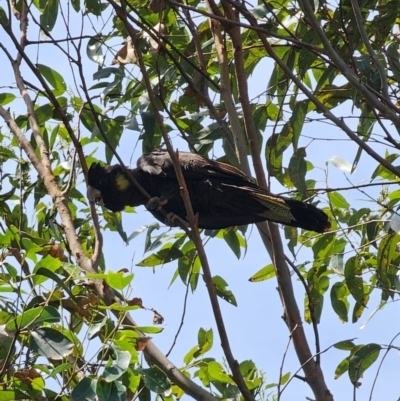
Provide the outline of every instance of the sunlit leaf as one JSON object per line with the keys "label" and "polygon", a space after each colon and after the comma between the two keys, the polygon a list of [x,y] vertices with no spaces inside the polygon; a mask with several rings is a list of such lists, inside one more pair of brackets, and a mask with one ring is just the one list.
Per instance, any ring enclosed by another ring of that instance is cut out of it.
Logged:
{"label": "sunlit leaf", "polygon": [[273,277],[275,277],[275,269],[273,264],[269,264],[261,269],[256,273],[249,278],[249,281],[255,282],[264,281],[269,279]]}
{"label": "sunlit leaf", "polygon": [[14,94],[10,93],[0,93],[0,105],[3,106],[7,105],[7,104],[12,102],[16,97]]}
{"label": "sunlit leaf", "polygon": [[46,80],[51,85],[54,90],[53,92],[56,97],[57,95],[57,97],[61,95],[65,92],[67,88],[66,84],[62,75],[53,69],[46,65],[41,64],[37,64],[37,68],[38,68],[40,72]]}
{"label": "sunlit leaf", "polygon": [[87,46],[87,55],[89,59],[101,65],[103,65],[104,61],[104,57],[102,51],[102,47],[101,36],[95,36],[89,40]]}
{"label": "sunlit leaf", "polygon": [[328,160],[327,163],[328,164],[329,163],[333,165],[339,169],[343,171],[348,172],[350,173],[352,170],[352,165],[344,159],[339,156],[334,156]]}

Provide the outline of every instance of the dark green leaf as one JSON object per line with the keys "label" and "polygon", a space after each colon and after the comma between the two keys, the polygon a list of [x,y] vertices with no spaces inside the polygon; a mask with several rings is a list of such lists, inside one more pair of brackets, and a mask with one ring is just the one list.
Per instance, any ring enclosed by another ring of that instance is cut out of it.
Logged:
{"label": "dark green leaf", "polygon": [[292,182],[301,194],[305,194],[306,190],[306,185],[305,178],[307,170],[307,165],[305,159],[306,153],[305,148],[298,148],[292,156],[290,160],[288,169],[290,178]]}
{"label": "dark green leaf", "polygon": [[126,401],[126,395],[127,391],[126,387],[117,380],[112,382],[107,382],[103,380],[98,380],[96,390],[97,395],[100,400],[117,401]]}
{"label": "dark green leaf", "polygon": [[84,377],[77,385],[73,390],[71,394],[71,401],[81,401],[94,400],[96,397],[96,395],[97,379],[92,379],[88,377]]}
{"label": "dark green leaf", "polygon": [[60,321],[60,315],[56,308],[52,306],[40,306],[35,308],[26,310],[20,315],[16,319],[9,322],[6,327],[9,332],[16,329],[22,330],[23,329],[31,329],[35,327],[39,326],[45,323],[55,323]]}
{"label": "dark green leaf", "polygon": [[43,327],[31,332],[29,340],[31,349],[38,354],[46,357],[51,359],[60,360],[72,353],[74,345],[66,336],[57,330],[50,327]]}
{"label": "dark green leaf", "polygon": [[379,344],[371,343],[366,345],[362,346],[350,357],[348,370],[350,379],[352,383],[356,383],[363,375],[364,372],[375,362],[379,355],[381,348]]}
{"label": "dark green leaf", "polygon": [[341,282],[337,282],[332,286],[330,295],[332,307],[335,312],[343,322],[348,322],[348,317],[349,303],[347,298],[348,294],[347,288],[345,284]]}
{"label": "dark green leaf", "polygon": [[351,340],[345,340],[338,342],[334,344],[334,347],[341,350],[346,350],[351,351],[355,346],[354,342]]}
{"label": "dark green leaf", "polygon": [[112,344],[111,348],[113,352],[113,356],[112,363],[107,365],[104,370],[102,377],[106,382],[114,382],[124,374],[128,368],[130,363],[131,356],[129,352],[121,350],[118,346]]}
{"label": "dark green leaf", "polygon": [[143,379],[144,383],[148,389],[157,394],[163,394],[170,390],[171,386],[166,375],[162,371],[156,367],[154,367],[149,369],[135,368],[134,371],[143,375]]}
{"label": "dark green leaf", "polygon": [[364,298],[364,293],[363,280],[360,276],[361,272],[361,267],[359,261],[357,257],[352,257],[347,260],[345,267],[344,274],[345,274],[346,284],[350,292],[354,298],[357,302],[362,303]]}
{"label": "dark green leaf", "polygon": [[42,27],[50,32],[54,27],[57,19],[58,13],[59,4],[59,0],[48,0],[45,7],[40,19]]}

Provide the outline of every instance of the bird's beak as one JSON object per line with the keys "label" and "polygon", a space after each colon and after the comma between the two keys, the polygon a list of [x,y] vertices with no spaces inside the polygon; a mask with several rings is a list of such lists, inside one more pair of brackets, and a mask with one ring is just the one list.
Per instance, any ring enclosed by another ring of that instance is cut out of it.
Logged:
{"label": "bird's beak", "polygon": [[104,204],[101,193],[99,190],[90,186],[88,186],[87,191],[87,197],[91,203],[98,204],[96,205],[104,206]]}

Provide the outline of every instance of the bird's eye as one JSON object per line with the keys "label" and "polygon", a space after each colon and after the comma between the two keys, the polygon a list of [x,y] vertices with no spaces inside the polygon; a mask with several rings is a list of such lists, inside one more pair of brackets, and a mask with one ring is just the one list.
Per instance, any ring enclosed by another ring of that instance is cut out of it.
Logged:
{"label": "bird's eye", "polygon": [[100,179],[99,182],[99,184],[103,186],[107,184],[107,180],[105,179]]}

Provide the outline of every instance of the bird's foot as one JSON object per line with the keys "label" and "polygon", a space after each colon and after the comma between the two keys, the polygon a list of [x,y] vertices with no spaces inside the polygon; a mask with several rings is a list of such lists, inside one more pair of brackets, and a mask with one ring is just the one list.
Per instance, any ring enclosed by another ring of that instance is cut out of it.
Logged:
{"label": "bird's foot", "polygon": [[168,199],[166,199],[162,197],[151,197],[146,204],[146,208],[149,210],[157,210],[157,211],[161,210],[162,207],[168,203]]}
{"label": "bird's foot", "polygon": [[171,212],[166,215],[166,219],[165,220],[166,224],[172,227],[176,227],[177,226],[188,229],[189,227],[189,223],[177,215]]}

